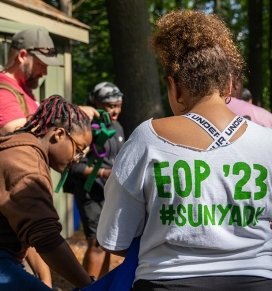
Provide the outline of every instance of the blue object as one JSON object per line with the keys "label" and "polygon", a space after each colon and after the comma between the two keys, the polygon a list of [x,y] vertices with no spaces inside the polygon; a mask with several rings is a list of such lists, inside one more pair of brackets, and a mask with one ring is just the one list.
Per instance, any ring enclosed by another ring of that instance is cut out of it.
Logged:
{"label": "blue object", "polygon": [[123,262],[118,266],[105,275],[100,279],[96,281],[90,285],[79,290],[84,291],[130,291],[135,277],[135,272],[138,265],[138,257],[140,242],[140,237],[133,240],[131,245],[128,250],[127,254]]}
{"label": "blue object", "polygon": [[0,291],[13,291],[17,290],[24,291],[52,291],[52,289],[47,286],[39,279],[25,270],[20,262],[11,256],[8,252],[1,250],[0,253]]}
{"label": "blue object", "polygon": [[78,208],[75,201],[75,197],[73,195],[73,221],[74,231],[78,231],[80,228],[80,216]]}

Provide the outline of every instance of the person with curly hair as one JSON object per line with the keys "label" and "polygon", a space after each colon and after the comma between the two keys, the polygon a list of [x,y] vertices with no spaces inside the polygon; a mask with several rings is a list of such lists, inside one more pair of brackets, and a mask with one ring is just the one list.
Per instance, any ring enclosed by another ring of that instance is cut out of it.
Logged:
{"label": "person with curly hair", "polygon": [[169,102],[174,116],[157,119],[149,119],[138,126],[123,146],[116,159],[110,176],[105,186],[105,201],[99,221],[97,236],[100,245],[110,253],[125,254],[134,238],[140,237],[140,247],[136,272],[132,291],[191,290],[258,290],[266,291],[271,290],[272,278],[272,233],[269,227],[269,220],[272,215],[271,181],[272,171],[272,131],[234,114],[226,105],[229,101],[233,79],[243,76],[244,62],[226,25],[215,15],[210,15],[200,11],[186,11],[180,10],[171,12],[161,17],[156,24],[156,31],[152,38],[152,44],[165,71]]}

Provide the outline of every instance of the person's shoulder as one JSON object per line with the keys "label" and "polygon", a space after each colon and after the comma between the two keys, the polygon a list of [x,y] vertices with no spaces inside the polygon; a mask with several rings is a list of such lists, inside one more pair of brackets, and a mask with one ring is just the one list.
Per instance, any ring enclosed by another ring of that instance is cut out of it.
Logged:
{"label": "person's shoulder", "polygon": [[[117,156],[114,162],[113,167],[113,172],[119,177],[120,181],[125,181],[126,179],[139,163],[143,166],[144,164],[139,162],[145,160],[146,155],[147,156],[150,149],[150,145],[154,145],[154,141],[152,139],[152,134],[150,134],[150,125],[151,119],[141,123],[141,124],[136,127],[122,147]],[[125,172],[124,169],[128,169]]]}
{"label": "person's shoulder", "polygon": [[272,128],[272,113],[261,107],[245,101],[236,98],[232,98],[230,103],[226,105],[228,106],[228,108],[236,114],[244,117],[262,126],[268,127]]}
{"label": "person's shoulder", "polygon": [[2,72],[0,72],[0,84],[5,85],[7,85],[11,87],[16,90],[21,91],[22,91],[22,89],[18,82],[14,79],[13,79]]}
{"label": "person's shoulder", "polygon": [[47,155],[39,140],[33,134],[29,133],[21,133],[19,134],[15,134],[3,136],[0,137],[0,151],[6,149],[14,149],[14,154],[19,153],[19,149],[28,148],[23,150],[24,151],[30,155],[32,155],[31,150],[32,152],[31,147],[34,151],[38,149],[41,153],[42,151],[43,156],[47,157]]}
{"label": "person's shoulder", "polygon": [[116,121],[113,122],[112,125],[116,130],[121,131],[123,130],[123,127],[120,122],[116,120]]}
{"label": "person's shoulder", "polygon": [[263,126],[272,128],[272,113],[267,110],[266,109],[256,105],[252,104],[252,107],[257,124],[258,123]]}
{"label": "person's shoulder", "polygon": [[151,123],[152,119],[147,119],[149,120],[146,120],[141,123],[135,128],[130,137],[136,137],[144,140],[146,136],[150,136],[150,131],[151,133],[152,129]]}
{"label": "person's shoulder", "polygon": [[255,111],[260,113],[263,114],[267,115],[271,117],[272,117],[272,113],[265,109],[265,108],[252,104],[253,107]]}
{"label": "person's shoulder", "polygon": [[136,127],[133,131],[128,138],[128,140],[124,143],[123,148],[123,150],[130,152],[134,151],[138,152],[145,151],[145,149],[149,147],[150,143],[152,143],[152,137],[150,125],[152,119],[150,119],[143,122]]}
{"label": "person's shoulder", "polygon": [[250,103],[240,99],[233,97],[231,97],[231,99],[229,103],[226,105],[231,109],[237,109],[238,106],[239,109],[243,108],[243,109],[247,108],[251,108],[253,104]]}
{"label": "person's shoulder", "polygon": [[266,126],[262,124],[259,122],[254,121],[250,120],[247,119],[246,121],[248,125],[253,138],[256,139],[257,135],[259,136],[263,136],[261,137],[266,139],[264,140],[268,140],[268,139],[272,141],[272,127]]}

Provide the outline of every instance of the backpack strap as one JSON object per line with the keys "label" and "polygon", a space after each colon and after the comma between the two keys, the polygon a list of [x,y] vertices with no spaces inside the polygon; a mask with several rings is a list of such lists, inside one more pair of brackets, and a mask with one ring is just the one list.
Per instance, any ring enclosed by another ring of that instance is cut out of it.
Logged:
{"label": "backpack strap", "polygon": [[29,114],[29,112],[28,107],[25,100],[24,94],[23,94],[17,90],[9,84],[1,82],[0,83],[0,89],[5,89],[12,93],[16,98],[18,103],[19,103],[20,107],[23,112],[26,118]]}

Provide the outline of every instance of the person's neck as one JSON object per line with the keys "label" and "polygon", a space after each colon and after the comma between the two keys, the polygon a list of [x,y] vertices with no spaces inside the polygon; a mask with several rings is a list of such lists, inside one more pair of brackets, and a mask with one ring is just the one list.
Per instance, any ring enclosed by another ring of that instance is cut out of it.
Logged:
{"label": "person's neck", "polygon": [[46,135],[42,137],[38,137],[38,139],[43,148],[48,155],[50,141],[49,140],[48,135]]}
{"label": "person's neck", "polygon": [[220,97],[219,92],[214,92],[213,94],[206,96],[204,96],[200,101],[196,103],[190,111],[195,112],[196,112],[202,109],[203,108],[208,108],[211,106],[222,105],[226,105],[225,103],[225,99],[224,97]]}
{"label": "person's neck", "polygon": [[201,101],[196,104],[190,111],[191,112],[196,113],[203,116],[208,119],[215,124],[217,124],[217,122],[221,120],[222,122],[227,121],[225,122],[229,121],[229,119],[233,118],[233,114],[227,106],[225,101],[225,97],[220,97],[220,95],[218,94],[213,94],[210,96],[204,97]]}
{"label": "person's neck", "polygon": [[12,73],[8,71],[4,70],[1,72],[3,73],[8,77],[12,79],[16,80],[15,75]]}
{"label": "person's neck", "polygon": [[31,89],[27,88],[26,84],[25,86],[24,78],[21,73],[15,70],[3,70],[2,72],[8,77],[16,81],[19,85],[24,91],[29,91],[29,95],[30,95]]}
{"label": "person's neck", "polygon": [[23,85],[21,74],[17,71],[16,70],[6,69],[5,71],[5,68],[2,72],[7,76],[12,79],[16,81],[21,85]]}

